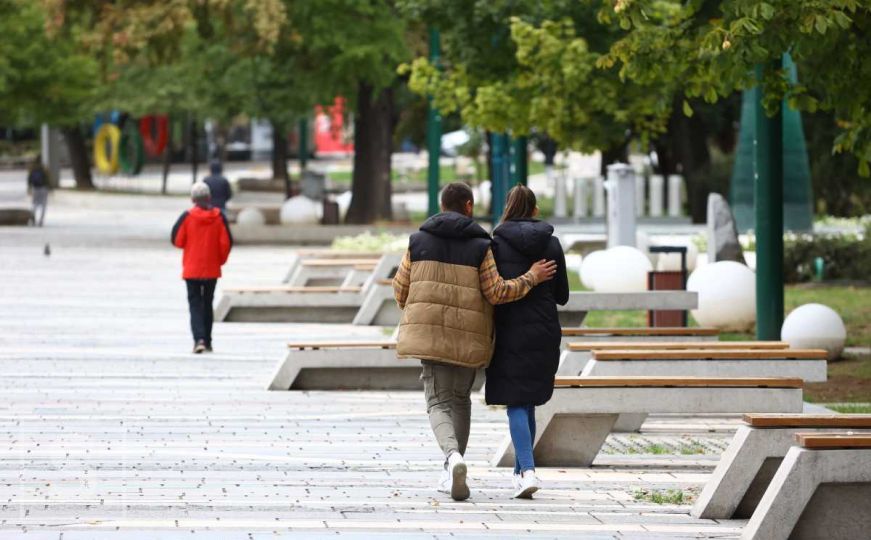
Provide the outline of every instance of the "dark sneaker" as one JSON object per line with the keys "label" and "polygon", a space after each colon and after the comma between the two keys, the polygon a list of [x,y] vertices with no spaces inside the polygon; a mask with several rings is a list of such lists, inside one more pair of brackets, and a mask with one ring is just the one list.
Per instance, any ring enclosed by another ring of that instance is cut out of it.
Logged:
{"label": "dark sneaker", "polygon": [[214,352],[211,344],[207,344],[209,345],[205,345],[205,352],[210,353]]}
{"label": "dark sneaker", "polygon": [[202,341],[198,341],[195,345],[193,351],[194,354],[200,354],[206,351],[207,349],[204,342]]}

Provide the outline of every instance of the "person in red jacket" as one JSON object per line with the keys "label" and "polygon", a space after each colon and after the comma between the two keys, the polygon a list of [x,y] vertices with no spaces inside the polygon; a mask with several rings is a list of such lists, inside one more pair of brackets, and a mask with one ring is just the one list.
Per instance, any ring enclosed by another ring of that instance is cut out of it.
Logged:
{"label": "person in red jacket", "polygon": [[211,194],[208,185],[202,182],[197,182],[192,186],[191,195],[194,206],[180,216],[172,229],[171,240],[174,246],[183,249],[183,269],[182,278],[186,281],[187,288],[191,328],[195,344],[193,352],[197,354],[204,352],[212,352],[213,298],[217,280],[222,275],[221,267],[227,260],[232,247],[232,237],[225,215],[217,208],[211,206]]}

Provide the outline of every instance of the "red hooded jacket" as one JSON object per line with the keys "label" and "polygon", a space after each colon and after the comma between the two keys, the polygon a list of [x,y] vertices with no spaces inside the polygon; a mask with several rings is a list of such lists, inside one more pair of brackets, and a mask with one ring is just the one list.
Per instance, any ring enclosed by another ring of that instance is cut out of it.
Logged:
{"label": "red hooded jacket", "polygon": [[232,237],[225,215],[217,208],[206,209],[195,206],[179,217],[172,230],[171,239],[173,245],[183,249],[183,279],[215,279],[221,277],[221,267],[226,261],[232,247]]}

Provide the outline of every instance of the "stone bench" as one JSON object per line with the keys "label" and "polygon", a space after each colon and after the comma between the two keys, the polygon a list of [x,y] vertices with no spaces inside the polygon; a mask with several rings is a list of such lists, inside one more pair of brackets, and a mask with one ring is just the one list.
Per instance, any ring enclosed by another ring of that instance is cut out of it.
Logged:
{"label": "stone bench", "polygon": [[[620,415],[630,413],[657,414],[673,413],[686,415],[761,412],[800,412],[802,408],[802,379],[780,378],[708,378],[686,377],[556,377],[552,400],[536,409],[537,428],[533,448],[536,464],[542,466],[590,466]],[[493,466],[511,466],[514,462],[514,451],[510,435],[506,435],[492,460]]]}
{"label": "stone bench", "polygon": [[719,337],[719,332],[716,328],[698,327],[630,327],[622,328],[610,327],[563,327],[561,346],[565,350],[572,341],[594,342],[601,341],[610,342],[614,341],[627,342],[635,341],[656,342],[660,341],[673,342],[681,342],[716,341]]}
{"label": "stone bench", "polygon": [[557,306],[561,325],[567,327],[581,325],[588,311],[661,310],[690,310],[698,308],[698,297],[696,292],[688,291],[675,290],[671,291],[649,291],[626,293],[611,293],[579,291],[570,292],[568,303],[564,306]]}
{"label": "stone bench", "polygon": [[[648,344],[648,348],[631,348],[641,344],[633,344],[625,350],[608,349],[608,344],[596,344],[590,359],[586,362],[579,376],[681,376],[704,377],[784,377],[799,378],[806,382],[825,382],[827,378],[826,352],[822,350],[804,350],[788,349],[787,342],[711,342],[702,344],[679,343],[675,344],[662,343]],[[639,431],[647,417],[645,414],[622,415],[615,426],[615,431],[630,432]],[[582,362],[571,360],[577,351],[571,350],[564,353],[565,363],[576,367]],[[576,345],[583,351],[584,344],[571,344]],[[625,347],[614,343],[613,347]],[[687,345],[694,347],[688,350]]]}
{"label": "stone bench", "polygon": [[871,537],[871,434],[797,433],[795,439],[797,444],[789,448],[743,532],[742,539],[749,540],[823,539],[830,540],[851,540]]}
{"label": "stone bench", "polygon": [[370,252],[365,252],[345,251],[326,249],[297,249],[293,253],[286,275],[282,282],[288,284],[301,285],[298,283],[291,283],[295,274],[304,261],[315,259],[325,260],[329,259],[334,260],[362,259],[377,262],[382,257],[382,253]]}
{"label": "stone bench", "polygon": [[300,261],[294,272],[285,283],[291,286],[307,286],[316,285],[339,286],[361,286],[377,265],[379,259],[351,258],[342,259],[336,258],[314,258]]}
{"label": "stone bench", "polygon": [[[288,343],[288,354],[278,365],[268,385],[270,390],[422,390],[421,365],[419,360],[397,358],[395,340],[384,341],[333,343]],[[483,369],[479,371],[472,389],[479,390],[483,384]]]}
{"label": "stone bench", "polygon": [[392,279],[378,280],[369,288],[357,313],[352,322],[355,325],[397,326],[400,322],[402,313],[395,300]]}
{"label": "stone bench", "polygon": [[703,489],[691,511],[694,517],[712,519],[750,518],[784,457],[793,445],[795,433],[830,432],[834,430],[856,430],[871,434],[871,414],[859,415],[764,414],[746,414],[744,418],[744,424],[738,428],[728,448],[722,456],[711,478]]}
{"label": "stone bench", "polygon": [[[741,349],[752,350],[785,349],[789,347],[788,343],[779,341],[737,341],[733,342],[705,341],[690,342],[686,341],[650,341],[644,340],[626,341],[622,339],[611,341],[584,341],[573,340],[568,343],[561,355],[557,375],[574,376],[581,374],[593,356],[594,352],[607,352],[612,353],[619,351],[632,352],[633,359],[644,358],[643,351],[696,350],[727,350]],[[608,354],[609,359],[615,359],[612,354]]]}
{"label": "stone bench", "polygon": [[375,268],[361,287],[297,287],[284,285],[279,286],[233,288],[225,288],[215,310],[215,320],[233,322],[308,322],[331,323],[351,323],[357,315],[370,289],[379,286],[378,283],[390,278],[395,272],[401,260],[401,254],[386,254],[380,258]]}

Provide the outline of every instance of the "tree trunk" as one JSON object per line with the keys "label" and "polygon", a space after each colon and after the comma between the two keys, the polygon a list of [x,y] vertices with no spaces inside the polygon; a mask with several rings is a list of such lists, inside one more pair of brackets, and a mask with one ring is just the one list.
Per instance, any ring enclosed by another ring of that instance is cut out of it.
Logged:
{"label": "tree trunk", "polygon": [[61,130],[64,136],[67,146],[76,185],[78,189],[93,190],[94,186],[91,171],[91,169],[85,137],[79,125],[63,127]]}
{"label": "tree trunk", "polygon": [[601,156],[600,173],[602,177],[607,178],[607,166],[618,162],[627,163],[628,159],[627,153],[628,147],[628,140],[622,143],[601,151]]}
{"label": "tree trunk", "polygon": [[168,177],[169,175],[172,159],[172,146],[173,142],[172,137],[173,131],[170,127],[168,131],[167,142],[164,149],[162,178],[161,191],[162,194],[167,194]]}
{"label": "tree trunk", "polygon": [[272,143],[273,147],[272,154],[272,163],[273,179],[283,181],[285,188],[285,194],[286,198],[291,198],[291,179],[287,168],[288,152],[287,145],[286,128],[282,123],[275,121],[270,121],[272,125]]}
{"label": "tree trunk", "polygon": [[190,146],[192,166],[192,183],[197,182],[198,162],[199,155],[198,154],[198,127],[196,117],[192,117],[190,123]]}
{"label": "tree trunk", "polygon": [[359,83],[358,88],[357,111],[354,129],[354,141],[355,149],[352,179],[352,200],[346,216],[346,223],[361,224],[371,223],[379,219],[392,219],[391,194],[391,163],[394,110],[394,93],[392,88],[385,88],[376,97],[373,87],[366,83]]}
{"label": "tree trunk", "polygon": [[711,176],[711,159],[708,143],[709,132],[705,124],[698,114],[691,117],[684,115],[680,106],[676,105],[669,121],[668,134],[656,145],[660,166],[660,173],[664,175],[673,174],[683,174],[686,184],[689,213],[694,223],[702,223],[706,221],[707,198],[713,186],[713,180]]}

